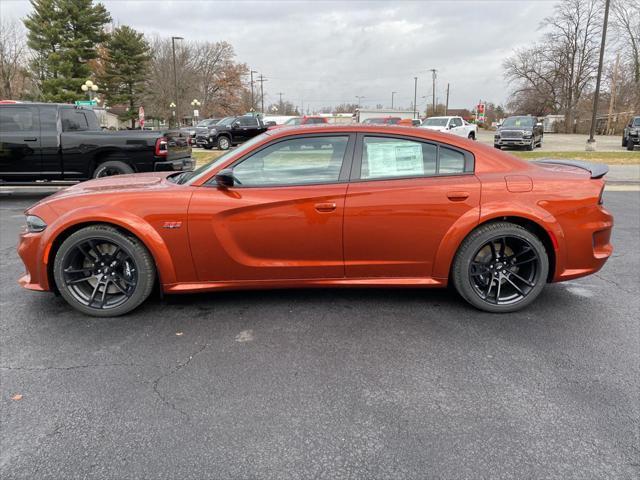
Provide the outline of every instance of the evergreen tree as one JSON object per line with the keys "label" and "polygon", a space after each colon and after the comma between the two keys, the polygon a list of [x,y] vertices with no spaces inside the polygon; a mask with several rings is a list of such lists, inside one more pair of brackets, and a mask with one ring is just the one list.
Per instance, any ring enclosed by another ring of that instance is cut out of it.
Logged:
{"label": "evergreen tree", "polygon": [[130,121],[133,128],[140,104],[140,98],[144,90],[144,83],[149,69],[150,51],[149,45],[144,38],[143,34],[127,26],[123,26],[118,28],[113,32],[105,43],[105,51],[103,61],[104,72],[99,79],[109,105],[126,104],[129,110],[121,116],[121,120]]}
{"label": "evergreen tree", "polygon": [[97,57],[97,46],[107,38],[103,27],[110,21],[110,16],[103,5],[99,3],[94,5],[92,0],[31,0],[34,11],[23,21],[28,31],[28,45],[36,54],[32,65],[35,75],[39,80],[42,100],[54,102],[69,102],[85,98],[80,86],[90,77],[91,71],[88,62]]}

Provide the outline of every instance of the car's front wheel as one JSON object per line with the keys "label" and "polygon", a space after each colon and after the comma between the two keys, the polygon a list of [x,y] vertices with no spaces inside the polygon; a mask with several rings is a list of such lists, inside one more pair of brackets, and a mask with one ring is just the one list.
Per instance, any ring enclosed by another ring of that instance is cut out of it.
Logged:
{"label": "car's front wheel", "polygon": [[53,272],[56,285],[63,298],[72,306],[85,314],[101,317],[110,317],[125,314],[140,305],[150,294],[155,282],[155,268],[152,256],[140,241],[112,227],[104,225],[93,225],[81,229],[71,235],[62,243],[55,256]]}
{"label": "car's front wheel", "polygon": [[626,147],[627,145],[627,139],[623,134],[622,141],[622,147]]}
{"label": "car's front wheel", "polygon": [[548,255],[543,244],[533,233],[518,225],[506,222],[496,222],[479,227],[464,240],[455,257],[452,272],[453,282],[460,295],[472,305],[482,310],[495,313],[503,313],[516,311],[530,304],[540,293],[546,283],[549,267]]}
{"label": "car's front wheel", "polygon": [[217,141],[218,149],[223,150],[227,150],[230,148],[231,144],[229,138],[225,136],[220,136]]}

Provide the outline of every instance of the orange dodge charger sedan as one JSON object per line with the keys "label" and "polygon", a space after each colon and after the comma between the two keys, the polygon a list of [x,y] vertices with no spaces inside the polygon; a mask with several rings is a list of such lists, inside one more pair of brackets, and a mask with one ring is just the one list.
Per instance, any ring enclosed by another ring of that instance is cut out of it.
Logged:
{"label": "orange dodge charger sedan", "polygon": [[601,203],[607,166],[567,160],[523,161],[490,147],[445,133],[399,126],[317,125],[268,131],[193,172],[132,174],[98,179],[77,184],[40,201],[25,212],[27,225],[17,249],[28,271],[19,281],[27,289],[59,292],[75,309],[94,316],[115,316],[131,311],[147,299],[157,281],[164,294],[231,289],[310,287],[445,287],[451,281],[461,296],[473,306],[489,312],[512,312],[533,302],[546,283],[573,279],[599,271],[613,251],[610,239],[614,220]]}

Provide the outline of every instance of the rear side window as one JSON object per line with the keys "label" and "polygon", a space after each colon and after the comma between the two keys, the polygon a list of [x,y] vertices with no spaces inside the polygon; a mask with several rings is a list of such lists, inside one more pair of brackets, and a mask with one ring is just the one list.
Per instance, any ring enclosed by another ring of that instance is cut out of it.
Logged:
{"label": "rear side window", "polygon": [[309,118],[307,119],[306,120],[306,124],[320,124],[324,123],[323,119],[319,118]]}
{"label": "rear side window", "polygon": [[43,135],[50,134],[57,134],[57,107],[48,107],[40,106],[40,118],[41,130]]}
{"label": "rear side window", "polygon": [[239,121],[241,126],[256,126],[258,125],[258,121],[255,117],[247,116],[245,117],[241,117]]}
{"label": "rear side window", "polygon": [[37,107],[19,106],[4,106],[0,108],[0,132],[5,133],[22,133],[39,134],[38,113]]}
{"label": "rear side window", "polygon": [[455,118],[451,119],[451,126],[455,127],[459,127],[463,125],[462,120],[458,118]]}
{"label": "rear side window", "polygon": [[61,110],[62,125],[63,131],[67,132],[74,131],[84,131],[89,130],[89,124],[85,112],[78,110],[67,108]]}
{"label": "rear side window", "polygon": [[464,173],[467,160],[464,153],[456,150],[434,144],[397,138],[366,136],[363,142],[362,158],[360,178],[364,180],[375,179],[430,176],[459,174]]}

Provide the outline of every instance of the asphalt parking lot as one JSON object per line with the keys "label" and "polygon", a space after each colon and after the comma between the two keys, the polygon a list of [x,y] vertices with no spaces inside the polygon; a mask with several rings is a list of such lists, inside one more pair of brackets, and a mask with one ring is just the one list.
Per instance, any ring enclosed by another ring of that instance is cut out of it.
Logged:
{"label": "asphalt parking lot", "polygon": [[435,290],[332,290],[249,292],[190,295],[152,300],[125,318],[98,319],[81,316],[53,295],[24,291],[15,282],[23,270],[14,248],[24,209],[36,198],[0,197],[0,386],[0,476],[4,479],[146,478],[189,479],[220,478],[403,478],[559,478],[637,478],[640,473],[639,412],[640,314],[640,193],[607,191],[604,204],[615,214],[614,255],[601,272],[585,279],[548,286],[533,307],[515,314],[497,316],[472,310],[451,292]]}

